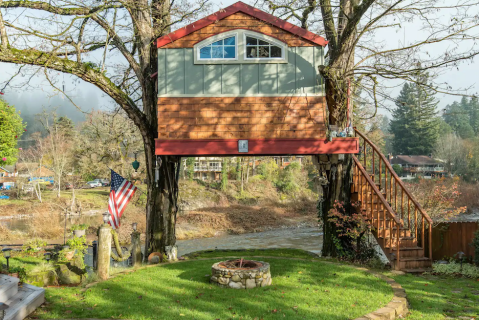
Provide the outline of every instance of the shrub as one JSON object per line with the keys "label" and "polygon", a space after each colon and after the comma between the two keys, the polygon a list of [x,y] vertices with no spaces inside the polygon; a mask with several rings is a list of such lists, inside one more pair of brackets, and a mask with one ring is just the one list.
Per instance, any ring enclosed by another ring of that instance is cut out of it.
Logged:
{"label": "shrub", "polygon": [[258,166],[257,169],[257,173],[263,176],[265,180],[267,180],[275,183],[278,179],[279,173],[279,167],[273,159],[270,159],[266,161],[262,161]]}
{"label": "shrub", "polygon": [[401,176],[402,175],[404,170],[403,169],[400,165],[396,164],[395,163],[392,167],[395,172],[398,176]]}
{"label": "shrub", "polygon": [[27,241],[22,247],[22,251],[26,253],[33,253],[39,251],[44,247],[47,246],[47,242],[45,240],[37,238],[34,238],[34,239]]}
{"label": "shrub", "polygon": [[72,231],[79,230],[84,230],[88,229],[88,225],[86,224],[74,224],[70,226],[70,230]]}
{"label": "shrub", "polygon": [[46,262],[42,262],[36,266],[33,269],[32,267],[31,273],[39,273],[51,271],[55,271],[55,267],[51,264]]}
{"label": "shrub", "polygon": [[433,272],[438,274],[447,275],[461,275],[468,278],[479,278],[479,267],[467,263],[463,263],[461,271],[461,264],[451,259],[448,264],[444,264],[434,263],[433,266]]}

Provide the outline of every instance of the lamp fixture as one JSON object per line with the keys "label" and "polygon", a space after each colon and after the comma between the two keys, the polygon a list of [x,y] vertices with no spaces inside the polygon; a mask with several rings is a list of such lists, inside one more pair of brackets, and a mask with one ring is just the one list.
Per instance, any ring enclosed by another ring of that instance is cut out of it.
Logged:
{"label": "lamp fixture", "polygon": [[110,219],[110,217],[109,212],[105,212],[101,215],[103,216],[103,220],[104,224],[108,224],[108,223]]}
{"label": "lamp fixture", "polygon": [[3,256],[6,258],[7,262],[7,272],[9,272],[9,259],[11,256],[11,250],[13,249],[9,248],[6,248],[2,249]]}

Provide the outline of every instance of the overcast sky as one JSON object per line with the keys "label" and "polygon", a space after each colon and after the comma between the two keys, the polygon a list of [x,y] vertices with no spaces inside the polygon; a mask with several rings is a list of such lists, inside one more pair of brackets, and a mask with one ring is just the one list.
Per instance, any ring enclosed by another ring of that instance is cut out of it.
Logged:
{"label": "overcast sky", "polygon": [[[113,106],[111,99],[105,96],[101,91],[91,84],[76,80],[68,75],[60,75],[61,82],[65,82],[65,90],[69,92],[73,98],[78,97],[78,101],[85,110],[93,108],[112,108]],[[461,88],[472,87],[468,94],[476,94],[479,90],[477,82],[479,71],[479,66],[471,62],[467,62],[460,65],[458,69],[454,68],[447,71],[437,79],[441,82],[448,82],[455,88]],[[37,88],[33,87],[20,89],[7,89],[4,98],[8,100],[8,94],[14,90],[16,95],[16,101],[18,104],[18,97],[28,91],[28,103],[34,103],[39,100],[43,104],[48,104],[48,97],[52,95],[53,91],[45,81],[43,76],[37,76],[33,81]],[[378,37],[384,38],[389,48],[398,47],[399,42],[411,43],[417,37],[421,36],[419,26],[402,22],[402,30],[392,33],[389,31],[379,32]],[[0,82],[4,81],[11,77],[17,69],[11,65],[4,63],[0,63]],[[438,108],[442,109],[448,104],[460,99],[460,97],[439,94],[437,97],[440,102]],[[214,11],[232,4],[237,1],[231,0],[213,0],[213,7]],[[393,91],[392,96],[398,96],[399,88]],[[441,50],[448,49],[441,46]],[[388,113],[385,110],[380,113]],[[393,107],[393,103],[389,104]]]}

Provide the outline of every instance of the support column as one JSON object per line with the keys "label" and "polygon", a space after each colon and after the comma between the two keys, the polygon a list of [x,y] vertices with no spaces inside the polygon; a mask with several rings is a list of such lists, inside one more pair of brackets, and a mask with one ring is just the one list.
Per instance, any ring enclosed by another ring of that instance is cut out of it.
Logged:
{"label": "support column", "polygon": [[140,232],[134,231],[131,235],[131,241],[132,247],[131,251],[132,265],[134,267],[140,267],[142,259],[141,258],[141,251]]}
{"label": "support column", "polygon": [[98,252],[98,260],[97,264],[98,268],[97,272],[98,276],[101,280],[107,280],[109,277],[110,262],[111,252],[111,242],[112,238],[111,231],[111,227],[107,224],[103,224],[99,229]]}

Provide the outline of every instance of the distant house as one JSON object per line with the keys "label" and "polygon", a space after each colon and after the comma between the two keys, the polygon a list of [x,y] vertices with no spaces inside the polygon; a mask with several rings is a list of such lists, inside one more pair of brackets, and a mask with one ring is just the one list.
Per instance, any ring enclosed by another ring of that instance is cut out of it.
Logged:
{"label": "distant house", "polygon": [[3,189],[7,189],[7,190],[14,187],[16,182],[16,178],[18,174],[14,165],[10,166],[0,166],[0,190]]}
{"label": "distant house", "polygon": [[420,176],[427,179],[444,176],[446,173],[443,160],[435,159],[430,156],[420,155],[413,156],[409,155],[397,155],[395,156],[390,156],[390,165],[399,165],[403,170],[401,175],[401,179],[412,179],[416,177]]}
{"label": "distant house", "polygon": [[204,180],[221,180],[222,162],[222,158],[216,157],[196,157],[194,165],[194,178]]}
{"label": "distant house", "polygon": [[29,181],[34,181],[39,180],[45,182],[50,182],[52,185],[54,182],[54,172],[46,166],[40,165],[37,163],[18,163],[17,166],[18,172],[18,176],[21,177],[28,178]]}
{"label": "distant house", "polygon": [[301,166],[302,164],[303,156],[297,156],[293,157],[289,156],[274,156],[273,158],[276,163],[280,168],[284,168],[290,164],[294,162],[298,162]]}

